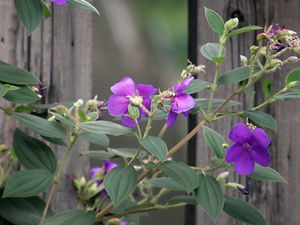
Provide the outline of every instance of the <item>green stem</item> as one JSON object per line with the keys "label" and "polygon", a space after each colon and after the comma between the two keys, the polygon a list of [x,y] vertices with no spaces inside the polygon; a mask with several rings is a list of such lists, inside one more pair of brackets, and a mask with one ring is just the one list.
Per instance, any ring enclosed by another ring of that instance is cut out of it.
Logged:
{"label": "green stem", "polygon": [[56,191],[57,186],[61,179],[62,173],[65,167],[69,154],[77,139],[77,136],[73,137],[69,145],[64,154],[63,158],[59,167],[58,168],[51,187],[50,190],[46,203],[43,213],[40,220],[40,224],[44,224],[49,208],[51,202],[54,195],[55,189]]}
{"label": "green stem", "polygon": [[214,76],[213,83],[211,85],[211,92],[208,104],[208,113],[212,112],[211,111],[212,103],[215,97],[217,90],[217,81],[219,72],[220,64],[218,63],[216,63],[215,71]]}

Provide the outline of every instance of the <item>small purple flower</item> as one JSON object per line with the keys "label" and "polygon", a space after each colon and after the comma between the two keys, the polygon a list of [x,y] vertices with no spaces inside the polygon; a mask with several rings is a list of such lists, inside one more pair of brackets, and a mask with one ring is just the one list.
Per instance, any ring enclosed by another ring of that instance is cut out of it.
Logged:
{"label": "small purple flower", "polygon": [[249,191],[246,187],[243,188],[239,188],[238,186],[238,190],[239,190],[241,194],[245,195],[249,195],[250,192]]}
{"label": "small purple flower", "polygon": [[111,87],[111,90],[114,94],[109,97],[108,104],[108,111],[111,116],[122,116],[122,120],[121,123],[126,126],[131,127],[135,127],[136,125],[135,121],[131,118],[124,114],[128,114],[128,107],[130,104],[138,107],[140,112],[140,116],[137,120],[139,123],[142,115],[146,117],[149,115],[139,106],[142,106],[148,110],[150,110],[151,100],[151,95],[152,97],[158,90],[151,85],[139,84],[135,85],[134,81],[129,77],[124,77],[122,80]]}
{"label": "small purple flower", "polygon": [[127,221],[124,220],[120,221],[119,225],[129,225],[131,224]]}
{"label": "small purple flower", "polygon": [[270,139],[263,129],[257,128],[250,130],[246,124],[242,123],[238,123],[233,127],[228,136],[233,143],[227,150],[225,160],[228,163],[234,163],[234,169],[237,174],[244,175],[249,175],[254,172],[255,162],[265,167],[269,166],[270,160],[270,155],[268,149],[268,147],[271,143]]}
{"label": "small purple flower", "polygon": [[112,162],[108,160],[105,160],[104,163],[104,167],[103,165],[105,174],[109,173],[111,170],[118,166],[117,164]]}
{"label": "small purple flower", "polygon": [[184,80],[178,85],[174,83],[174,92],[171,98],[171,106],[166,123],[167,126],[173,126],[177,118],[178,114],[182,113],[183,115],[187,117],[188,115],[188,111],[194,107],[195,106],[195,102],[192,96],[188,94],[185,94],[184,91],[186,90],[190,83],[194,78],[195,77],[189,77]]}
{"label": "small purple flower", "polygon": [[51,2],[55,3],[53,4],[61,5],[62,6],[67,4],[67,0],[51,0]]}
{"label": "small purple flower", "polygon": [[89,177],[90,179],[94,179],[96,181],[97,185],[101,185],[103,180],[104,176],[108,173],[114,168],[117,167],[117,164],[112,162],[108,160],[105,160],[103,166],[101,167],[95,167],[90,169],[89,172]]}

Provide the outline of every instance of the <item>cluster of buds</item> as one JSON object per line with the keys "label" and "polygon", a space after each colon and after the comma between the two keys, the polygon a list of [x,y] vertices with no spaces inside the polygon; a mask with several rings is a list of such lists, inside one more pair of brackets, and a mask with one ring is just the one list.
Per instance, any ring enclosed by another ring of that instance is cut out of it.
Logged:
{"label": "cluster of buds", "polygon": [[85,177],[80,177],[82,178],[76,179],[74,181],[74,185],[77,191],[77,195],[81,202],[82,201],[87,201],[89,200],[98,194],[104,189],[103,185],[98,185],[98,184],[94,179],[87,181]]}
{"label": "cluster of buds", "polygon": [[296,32],[291,30],[286,29],[278,24],[277,24],[269,26],[264,33],[260,33],[257,38],[260,42],[261,41],[267,40],[269,43],[270,49],[274,51],[280,51],[287,47],[298,48],[300,47],[300,41],[298,36]]}
{"label": "cluster of buds", "polygon": [[188,60],[189,65],[182,71],[181,76],[181,80],[183,80],[187,78],[188,77],[201,74],[201,73],[205,72],[205,65],[199,65],[197,66],[193,64],[189,61]]}
{"label": "cluster of buds", "polygon": [[84,105],[84,100],[80,99],[74,103],[71,107],[67,107],[66,105],[58,105],[54,107],[49,110],[49,113],[53,115],[49,119],[49,121],[55,121],[57,120],[61,122],[66,122],[66,119],[67,120],[74,124],[82,122],[95,121],[101,119],[103,116],[103,112],[106,108],[106,102],[97,100],[97,96],[93,99],[91,99],[87,101],[86,105]]}

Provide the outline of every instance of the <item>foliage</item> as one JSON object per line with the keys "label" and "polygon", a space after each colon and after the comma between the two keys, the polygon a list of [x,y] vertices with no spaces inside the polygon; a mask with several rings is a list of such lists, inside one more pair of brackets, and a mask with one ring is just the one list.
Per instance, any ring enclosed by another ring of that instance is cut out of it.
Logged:
{"label": "foliage", "polygon": [[[299,61],[297,56],[291,56],[285,59],[283,53],[299,53],[300,46],[299,39],[293,31],[282,28],[277,25],[271,26],[258,36],[258,46],[251,46],[249,60],[244,56],[240,57],[243,65],[219,76],[220,65],[226,60],[225,43],[233,36],[260,29],[257,25],[237,29],[239,20],[236,18],[225,21],[215,11],[205,8],[205,14],[209,25],[219,38],[219,43],[205,43],[200,50],[204,57],[213,62],[216,71],[212,82],[193,78],[204,72],[204,65],[196,66],[190,63],[183,71],[177,83],[167,90],[159,91],[151,85],[137,84],[127,76],[110,88],[113,93],[108,100],[108,104],[95,98],[84,102],[80,100],[71,104],[42,105],[39,101],[41,85],[34,74],[0,61],[0,96],[13,104],[9,107],[0,107],[4,113],[14,118],[21,126],[15,130],[12,149],[4,145],[0,146],[0,183],[2,199],[0,201],[0,216],[16,225],[23,224],[33,225],[38,224],[81,224],[85,225],[98,224],[137,224],[144,212],[184,206],[188,204],[198,204],[212,220],[216,221],[222,211],[239,220],[251,224],[268,224],[260,212],[248,203],[224,194],[227,188],[247,194],[247,189],[243,185],[229,180],[228,176],[233,170],[240,175],[246,175],[251,179],[269,182],[287,182],[278,172],[269,167],[270,159],[269,146],[271,141],[264,129],[274,133],[279,129],[276,119],[262,111],[263,107],[278,100],[296,99],[300,97],[299,81],[299,67],[288,74],[280,90],[273,92],[269,81],[265,81],[263,87],[267,100],[258,105],[250,108],[234,100],[236,96],[245,94],[258,80],[265,80],[265,75],[277,71],[285,65]],[[102,147],[102,151],[82,151],[81,156],[105,160],[102,167],[90,168],[89,177],[78,177],[73,181],[77,192],[78,209],[53,216],[50,207],[52,198],[60,180],[73,146],[79,138]],[[195,167],[173,160],[172,156],[177,152],[200,130],[203,130],[203,136],[214,156],[207,167]],[[17,14],[30,34],[50,13],[47,3],[41,0],[27,1],[15,0]],[[188,134],[174,146],[170,148],[163,140],[164,133],[173,125],[180,114],[186,116],[190,113],[200,113],[204,119]],[[245,123],[238,123],[228,133],[228,139],[210,127],[213,122],[224,118],[229,119],[236,116],[240,117]],[[136,140],[136,148],[125,147],[118,149],[111,148],[112,136],[119,136]],[[224,99],[216,99],[216,93],[219,87],[227,84],[238,84],[236,89]],[[97,12],[95,8],[84,0],[71,0],[67,1],[53,0],[54,3],[62,5],[69,3]],[[59,165],[51,148],[53,144],[64,146],[64,155]],[[158,135],[152,134],[153,120],[164,120],[165,124]],[[199,92],[210,92],[210,97],[206,99],[195,99],[190,95]],[[11,173],[17,159],[22,166],[23,170]],[[107,110],[114,122],[103,120],[102,113]],[[49,191],[45,204],[36,196]],[[5,159],[9,159],[9,168],[2,166]],[[217,169],[222,170],[220,174],[211,173]],[[119,165],[110,160],[118,159]],[[173,197],[169,197],[168,192],[173,192]],[[114,119],[121,119],[121,125]]]}

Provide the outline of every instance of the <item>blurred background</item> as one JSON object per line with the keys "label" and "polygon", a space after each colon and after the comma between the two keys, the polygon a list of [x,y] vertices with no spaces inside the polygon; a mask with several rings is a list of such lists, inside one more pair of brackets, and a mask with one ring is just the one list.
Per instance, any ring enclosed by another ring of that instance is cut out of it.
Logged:
{"label": "blurred background", "polygon": [[[109,87],[120,80],[124,76],[131,76],[136,82],[149,83],[163,90],[169,88],[179,77],[182,70],[187,64],[187,1],[181,0],[153,0],[149,1],[131,0],[116,0],[112,1],[102,0],[96,0],[95,5],[100,12],[101,16],[94,16],[94,38],[93,65],[93,93],[98,95],[100,99],[107,99],[110,94]],[[184,208],[179,209],[173,209],[162,212],[151,212],[148,217],[143,217],[141,225],[152,225],[154,220],[156,224],[165,224],[180,225],[184,224]],[[169,147],[173,146],[180,137],[183,137],[187,129],[187,121],[180,116],[171,134],[166,134],[166,140]],[[163,124],[156,122],[155,129],[151,132],[158,133]],[[176,156],[185,161],[186,159],[186,152],[182,151]],[[116,139],[112,143],[112,147],[120,147],[120,142]],[[129,139],[126,147],[131,144]],[[124,143],[122,139],[123,148]]]}

